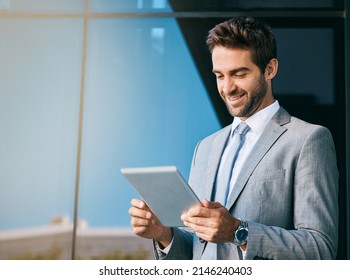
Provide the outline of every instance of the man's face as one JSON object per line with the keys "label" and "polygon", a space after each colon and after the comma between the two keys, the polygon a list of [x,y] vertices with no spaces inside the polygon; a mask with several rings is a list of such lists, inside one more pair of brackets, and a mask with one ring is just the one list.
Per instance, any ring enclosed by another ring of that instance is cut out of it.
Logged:
{"label": "man's face", "polygon": [[271,88],[271,84],[260,70],[257,65],[252,62],[250,51],[241,49],[231,49],[219,46],[216,46],[212,52],[213,73],[216,75],[218,90],[229,111],[232,116],[239,117],[244,121],[255,113],[273,103],[274,100],[272,96]]}

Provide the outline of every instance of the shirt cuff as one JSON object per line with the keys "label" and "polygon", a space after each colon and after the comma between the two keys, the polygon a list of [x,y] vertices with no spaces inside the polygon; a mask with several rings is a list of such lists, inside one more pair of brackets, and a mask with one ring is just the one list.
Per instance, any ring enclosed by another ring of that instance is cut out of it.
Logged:
{"label": "shirt cuff", "polygon": [[158,242],[154,240],[155,247],[159,257],[162,259],[166,257],[170,250],[173,243],[174,238],[173,238],[168,246],[164,248],[161,248],[159,243]]}
{"label": "shirt cuff", "polygon": [[240,249],[242,253],[243,260],[245,260],[246,254],[246,250],[244,250],[240,248]]}
{"label": "shirt cuff", "polygon": [[160,251],[166,255],[168,254],[171,247],[173,243],[174,238],[173,238],[168,246],[164,248],[163,249],[159,248]]}

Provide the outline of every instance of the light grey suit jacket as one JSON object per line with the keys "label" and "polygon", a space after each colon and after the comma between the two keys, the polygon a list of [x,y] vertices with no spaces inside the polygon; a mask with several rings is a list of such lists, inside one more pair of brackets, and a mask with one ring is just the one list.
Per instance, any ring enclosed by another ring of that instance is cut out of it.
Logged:
{"label": "light grey suit jacket", "polygon": [[[310,124],[289,115],[284,109],[280,108],[267,126],[244,165],[231,194],[228,199],[227,208],[233,216],[248,221],[249,231],[249,236],[245,259],[332,259],[336,257],[338,238],[338,173],[334,145],[331,134],[326,128]],[[228,126],[204,139],[198,143],[193,158],[189,183],[194,190],[201,199],[210,199],[221,156],[230,130]],[[197,235],[178,228],[173,228],[174,238],[170,251],[163,259],[200,259],[205,245],[199,241]],[[243,259],[240,249],[231,242],[218,244],[218,259]],[[157,253],[156,258],[162,258]]]}

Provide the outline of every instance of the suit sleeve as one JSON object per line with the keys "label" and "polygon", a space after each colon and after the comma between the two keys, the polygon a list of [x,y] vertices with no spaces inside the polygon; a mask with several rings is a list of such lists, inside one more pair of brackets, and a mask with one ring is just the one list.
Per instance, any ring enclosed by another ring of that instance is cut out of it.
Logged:
{"label": "suit sleeve", "polygon": [[173,243],[168,253],[169,254],[163,255],[158,252],[156,245],[155,248],[155,253],[156,259],[171,260],[181,260],[181,259],[185,260],[189,260],[193,258],[193,249],[192,251],[193,238],[192,233],[189,232],[180,228],[173,228],[173,232],[174,236],[173,239]]}
{"label": "suit sleeve", "polygon": [[245,259],[332,259],[336,258],[338,239],[338,173],[334,145],[332,137],[328,129],[321,127],[316,127],[306,138],[300,152],[295,168],[293,191],[294,198],[293,211],[294,229],[285,229],[280,227],[264,225],[256,222],[248,222],[249,230],[249,236]]}

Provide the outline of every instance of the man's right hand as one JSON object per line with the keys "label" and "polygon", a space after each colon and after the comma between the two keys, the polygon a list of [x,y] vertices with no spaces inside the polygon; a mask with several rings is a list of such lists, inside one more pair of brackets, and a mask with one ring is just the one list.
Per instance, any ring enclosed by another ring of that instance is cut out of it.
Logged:
{"label": "man's right hand", "polygon": [[135,198],[131,200],[131,208],[129,209],[129,213],[131,217],[131,221],[130,223],[133,228],[135,234],[141,237],[157,240],[163,248],[167,247],[171,243],[173,236],[172,229],[168,227],[163,226],[153,212],[149,208],[144,201]]}

